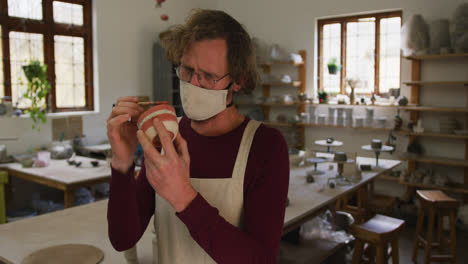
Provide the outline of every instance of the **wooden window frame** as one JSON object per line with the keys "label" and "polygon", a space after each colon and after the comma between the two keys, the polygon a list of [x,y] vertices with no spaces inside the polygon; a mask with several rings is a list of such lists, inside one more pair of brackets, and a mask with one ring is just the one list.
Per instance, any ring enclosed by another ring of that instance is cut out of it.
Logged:
{"label": "wooden window frame", "polygon": [[[43,35],[44,61],[48,68],[48,80],[51,86],[50,92],[52,95],[50,100],[47,96],[47,103],[51,108],[53,112],[94,111],[93,67],[92,40],[92,0],[55,0],[56,1],[74,4],[78,4],[83,6],[83,26],[59,23],[54,22],[53,11],[53,0],[42,0],[42,20],[26,19],[8,16],[8,0],[0,0],[0,24],[2,28],[3,65],[4,85],[4,96],[12,96],[9,33],[13,31],[27,33],[38,33]],[[56,101],[55,54],[55,46],[54,37],[55,35],[75,37],[82,37],[84,41],[85,93],[85,107],[77,107],[57,108]]]}
{"label": "wooden window frame", "polygon": [[[346,94],[345,76],[346,70],[346,24],[349,22],[358,22],[359,19],[368,18],[375,18],[375,39],[374,84],[374,94],[380,94],[379,84],[380,64],[380,20],[386,18],[398,17],[402,18],[402,11],[391,11],[387,12],[371,13],[358,15],[323,19],[318,19],[318,59],[317,63],[318,67],[318,71],[317,86],[320,91],[324,90],[322,78],[320,77],[324,76],[323,45],[323,25],[338,23],[341,25],[341,42],[340,46],[341,50],[340,63],[342,66],[340,70],[340,94]],[[400,79],[399,83],[401,83],[401,74]],[[401,59],[400,61],[400,69],[401,67]]]}

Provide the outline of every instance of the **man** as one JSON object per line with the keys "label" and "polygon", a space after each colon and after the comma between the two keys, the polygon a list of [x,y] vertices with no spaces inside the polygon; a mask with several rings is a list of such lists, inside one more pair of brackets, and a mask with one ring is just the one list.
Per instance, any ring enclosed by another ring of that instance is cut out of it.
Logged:
{"label": "man", "polygon": [[[232,104],[232,92],[249,91],[255,88],[256,75],[255,56],[249,35],[237,21],[222,11],[198,10],[188,18],[186,24],[175,27],[160,36],[163,45],[167,51],[168,59],[178,66],[176,71],[180,81],[180,93],[185,115],[179,122],[179,133],[172,144],[167,131],[160,121],[156,120],[152,123],[160,136],[164,153],[154,148],[144,133],[138,130],[134,122],[143,111],[137,104],[138,99],[134,97],[119,98],[107,122],[108,136],[113,149],[112,174],[108,211],[109,235],[112,245],[118,250],[125,250],[133,247],[143,234],[152,215],[155,214],[156,243],[154,247],[154,257],[161,263],[276,263],[284,219],[289,179],[289,166],[287,144],[279,131],[241,115]],[[133,177],[134,168],[132,156],[139,141],[144,151],[144,164],[137,179]]]}

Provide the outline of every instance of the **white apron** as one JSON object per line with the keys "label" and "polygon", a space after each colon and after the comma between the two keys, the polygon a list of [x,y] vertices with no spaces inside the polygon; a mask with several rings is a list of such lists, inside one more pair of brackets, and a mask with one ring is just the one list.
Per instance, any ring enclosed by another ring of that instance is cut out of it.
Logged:
{"label": "white apron", "polygon": [[[177,217],[173,208],[165,199],[156,194],[156,205],[154,222],[155,236],[153,240],[153,263],[157,264],[216,263],[197,243],[191,236],[185,224]],[[190,178],[191,186],[204,197],[210,205],[218,209],[220,215],[228,222],[237,227],[241,227],[242,223],[243,201],[243,194],[244,176],[251,145],[256,131],[261,123],[254,120],[250,120],[245,129],[238,152],[233,171],[232,178],[212,179],[208,179]],[[138,263],[136,253],[136,246],[124,253],[128,263]]]}

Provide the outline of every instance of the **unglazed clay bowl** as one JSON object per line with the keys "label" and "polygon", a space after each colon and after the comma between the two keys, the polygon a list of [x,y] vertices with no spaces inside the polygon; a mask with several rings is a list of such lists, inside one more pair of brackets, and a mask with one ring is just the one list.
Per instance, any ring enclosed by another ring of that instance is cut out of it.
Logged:
{"label": "unglazed clay bowl", "polygon": [[157,105],[150,108],[141,115],[138,120],[138,128],[144,132],[152,142],[154,146],[158,147],[161,146],[160,140],[156,129],[153,125],[153,119],[156,117],[161,121],[169,133],[172,140],[174,140],[177,135],[178,131],[178,123],[176,113],[174,108],[170,105],[166,103],[162,103]]}

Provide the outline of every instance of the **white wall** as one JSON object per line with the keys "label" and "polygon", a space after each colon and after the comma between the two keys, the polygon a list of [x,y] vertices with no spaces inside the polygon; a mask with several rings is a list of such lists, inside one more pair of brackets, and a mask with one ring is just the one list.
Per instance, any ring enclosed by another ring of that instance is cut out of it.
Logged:
{"label": "white wall", "polygon": [[[314,1],[306,0],[287,1],[281,0],[263,0],[239,1],[219,0],[216,8],[224,10],[245,25],[250,34],[268,43],[274,43],[290,52],[296,52],[302,49],[307,50],[307,94],[315,94],[316,77],[316,21],[320,18],[390,10],[403,10],[403,23],[414,14],[421,14],[429,22],[436,19],[451,19],[456,7],[467,0],[451,0],[447,1],[433,0],[396,0],[392,1],[382,0],[355,0],[351,1],[341,0]],[[361,145],[368,144],[372,138],[378,138],[384,141],[387,137],[387,133],[348,129],[307,128],[306,133],[306,146],[316,148],[313,142],[318,139],[322,139],[332,136],[343,141],[345,145],[338,150],[347,151],[358,151],[358,155],[371,156],[373,155],[360,150]],[[465,106],[467,101],[464,89],[449,92],[439,89],[424,89],[422,100],[424,104]],[[467,63],[461,64],[461,68],[451,67],[444,69],[444,65],[428,66],[424,64],[422,70],[422,78],[428,80],[466,80]],[[443,140],[436,146],[433,141],[428,146],[428,154],[464,158],[464,142]],[[410,79],[410,66],[408,61],[402,60],[402,81]],[[374,115],[379,116],[388,116],[390,123],[397,111],[385,111],[378,109]],[[399,136],[397,143],[399,152],[406,149],[408,138]],[[463,171],[457,168],[450,168],[450,172],[454,171],[459,181]],[[402,94],[409,94],[409,88],[402,85]],[[359,115],[364,113],[364,108],[355,108]],[[320,113],[326,113],[326,108],[321,106]],[[382,154],[383,158],[391,158],[390,154]]]}
{"label": "white wall", "polygon": [[[182,23],[189,12],[193,8],[214,8],[217,0],[188,0],[166,1],[161,8],[155,8],[155,0],[139,0],[135,1],[119,0],[93,0],[93,6],[95,74],[95,95],[97,103],[96,113],[83,116],[85,140],[89,143],[97,143],[106,139],[106,120],[112,105],[118,97],[128,95],[147,95],[152,96],[152,45],[156,40],[159,32],[174,24]],[[48,117],[48,123],[42,126],[40,132],[31,130],[31,121],[27,118],[2,118],[0,120],[0,137],[18,136],[19,140],[15,142],[0,142],[6,143],[9,154],[16,154],[21,153],[32,147],[38,147],[49,144],[52,140],[51,119]],[[165,22],[159,19],[161,14],[169,14],[169,20]]]}

